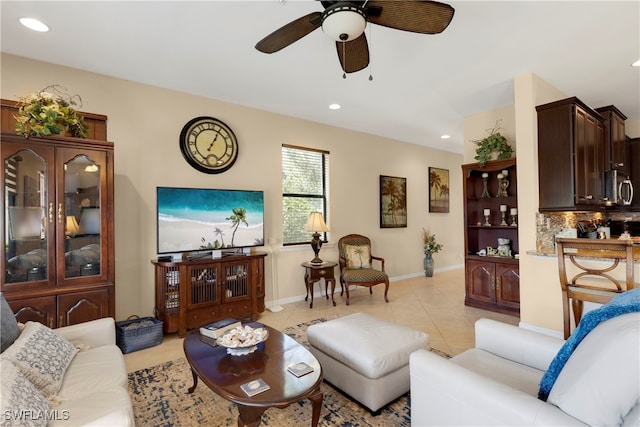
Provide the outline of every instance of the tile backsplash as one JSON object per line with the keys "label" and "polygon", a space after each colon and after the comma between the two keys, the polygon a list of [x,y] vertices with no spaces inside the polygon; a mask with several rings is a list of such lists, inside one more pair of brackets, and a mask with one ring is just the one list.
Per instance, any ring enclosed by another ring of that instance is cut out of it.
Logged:
{"label": "tile backsplash", "polygon": [[556,212],[552,213],[537,213],[536,218],[537,230],[536,252],[541,253],[555,253],[554,239],[556,234],[567,228],[577,228],[578,222],[587,223],[605,223],[607,220],[618,221],[630,220],[635,221],[640,221],[640,212]]}

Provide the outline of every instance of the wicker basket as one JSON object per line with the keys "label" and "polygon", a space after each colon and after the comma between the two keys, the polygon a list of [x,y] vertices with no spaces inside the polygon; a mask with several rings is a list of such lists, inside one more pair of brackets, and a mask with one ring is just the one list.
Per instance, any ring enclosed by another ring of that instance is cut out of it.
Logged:
{"label": "wicker basket", "polygon": [[118,346],[124,354],[155,346],[161,344],[163,339],[163,321],[150,317],[145,317],[141,318],[134,315],[123,321],[116,322],[116,342]]}

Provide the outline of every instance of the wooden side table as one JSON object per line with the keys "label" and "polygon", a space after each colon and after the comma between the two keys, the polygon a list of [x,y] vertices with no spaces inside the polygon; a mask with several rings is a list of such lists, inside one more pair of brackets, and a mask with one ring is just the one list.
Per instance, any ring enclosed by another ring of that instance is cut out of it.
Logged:
{"label": "wooden side table", "polygon": [[309,262],[305,262],[301,264],[305,269],[305,277],[304,275],[306,289],[307,293],[305,299],[307,301],[310,293],[311,295],[311,301],[309,307],[313,309],[313,285],[321,279],[324,278],[325,282],[325,288],[326,298],[329,299],[328,290],[329,281],[331,284],[331,298],[334,306],[336,306],[334,298],[334,294],[336,282],[334,275],[334,270],[338,263],[329,261],[331,262],[324,262],[321,264],[314,264]]}

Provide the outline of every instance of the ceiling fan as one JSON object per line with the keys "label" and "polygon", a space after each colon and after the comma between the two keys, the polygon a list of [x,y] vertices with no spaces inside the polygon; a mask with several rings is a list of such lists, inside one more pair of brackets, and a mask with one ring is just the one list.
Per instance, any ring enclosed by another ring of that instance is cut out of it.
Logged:
{"label": "ceiling fan", "polygon": [[256,44],[256,49],[264,53],[274,53],[288,46],[320,27],[328,35],[335,40],[339,61],[345,73],[351,73],[364,69],[369,63],[369,50],[364,30],[368,22],[395,29],[424,34],[437,34],[447,28],[454,15],[454,8],[447,4],[429,0],[367,1],[319,1],[325,9],[323,12],[313,12],[287,24],[268,35]]}

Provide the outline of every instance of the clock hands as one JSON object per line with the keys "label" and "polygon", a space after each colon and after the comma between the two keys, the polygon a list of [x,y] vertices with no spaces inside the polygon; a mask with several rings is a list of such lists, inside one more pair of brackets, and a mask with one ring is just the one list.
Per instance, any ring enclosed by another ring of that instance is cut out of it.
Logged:
{"label": "clock hands", "polygon": [[212,151],[211,150],[216,141],[220,135],[218,134],[217,133],[214,139],[211,143],[208,148],[208,151]]}

